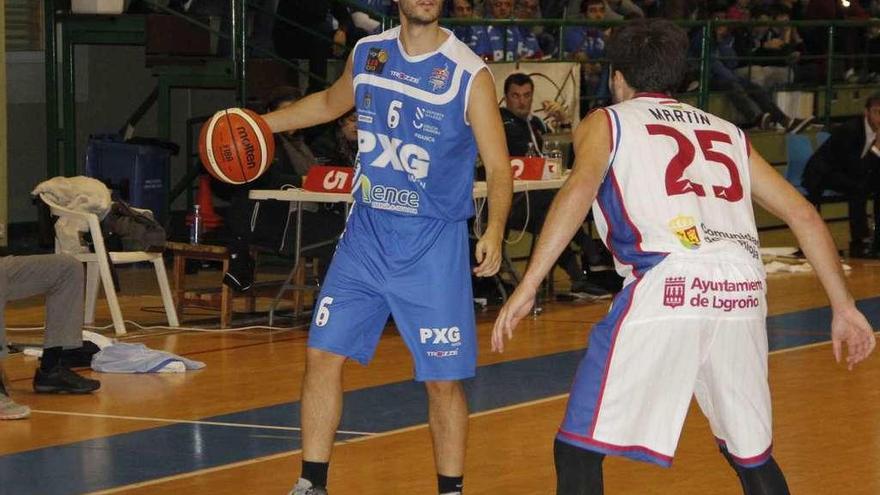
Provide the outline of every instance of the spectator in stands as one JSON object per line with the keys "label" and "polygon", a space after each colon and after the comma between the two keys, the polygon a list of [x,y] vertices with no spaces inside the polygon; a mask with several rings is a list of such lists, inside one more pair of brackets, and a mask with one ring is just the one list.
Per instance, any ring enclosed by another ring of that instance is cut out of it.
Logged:
{"label": "spectator in stands", "polygon": [[[799,57],[796,32],[790,27],[762,25],[752,27],[750,42],[741,55],[760,57],[776,57],[778,58],[758,61],[744,67],[740,67],[736,69],[737,74],[766,89],[773,89],[790,83],[792,74],[792,64],[796,63]],[[753,19],[760,21],[787,20],[787,14],[778,6],[760,6],[753,9]]]}
{"label": "spectator in stands", "polygon": [[[819,204],[824,190],[831,190],[847,196],[849,205],[850,247],[850,257],[880,257],[880,248],[878,224],[880,192],[880,91],[868,97],[863,116],[851,120],[831,130],[830,138],[818,148],[808,162],[804,171],[802,182],[813,204]],[[872,197],[874,201],[873,212],[875,232],[873,243],[869,233],[866,210],[867,200]]]}
{"label": "spectator in stands", "polygon": [[625,19],[644,18],[645,14],[641,8],[637,4],[630,0],[606,0],[606,8],[607,12],[613,12]]}
{"label": "spectator in stands", "polygon": [[66,353],[82,347],[83,301],[83,265],[71,256],[59,254],[33,256],[0,256],[0,420],[24,419],[30,415],[30,408],[13,402],[6,387],[2,364],[7,354],[3,313],[7,302],[42,294],[46,295],[46,327],[41,361],[33,380],[34,390],[39,393],[64,393],[85,394],[100,389],[100,381],[85,378],[72,371],[64,362]]}
{"label": "spectator in stands", "polygon": [[[533,26],[525,28],[538,40],[539,48],[543,54],[551,54],[555,53],[557,46],[556,38],[551,33],[552,30],[547,29],[543,26]],[[514,12],[515,18],[532,20],[542,18],[541,8],[538,0],[516,0],[516,4]]]}
{"label": "spectator in stands", "polygon": [[[581,88],[581,96],[589,101],[585,109],[605,105],[610,98],[609,83],[609,69],[607,63],[600,62],[605,56],[605,41],[610,34],[611,28],[588,26],[572,27],[564,31],[564,49],[566,56],[581,62],[582,83]],[[581,9],[583,16],[586,20],[599,22],[605,20],[606,8],[604,0],[581,0]]]}
{"label": "spectator in stands", "polygon": [[[869,17],[858,0],[810,0],[804,11],[804,20],[865,20]],[[835,43],[835,54],[852,54],[864,52],[865,27],[840,26],[836,28]],[[820,27],[805,27],[802,32],[806,48],[808,54],[813,55],[825,56],[828,52],[828,40],[827,29],[824,25]],[[850,82],[855,82],[859,79],[855,69],[855,60],[851,58],[838,61],[844,65],[845,69],[844,78]],[[820,81],[824,81],[824,75],[826,68],[823,60],[822,68],[819,73]]]}
{"label": "spectator in stands", "polygon": [[[799,132],[814,119],[812,117],[805,119],[790,118],[776,105],[768,91],[734,72],[738,65],[738,56],[734,46],[736,40],[732,31],[725,25],[717,25],[713,34],[715,38],[710,53],[710,84],[712,89],[727,91],[727,96],[745,119],[743,126],[764,129],[780,128],[791,133]],[[702,30],[698,30],[693,37],[691,45],[691,56],[699,60],[702,43]],[[725,20],[726,16],[723,6],[716,6],[711,16],[716,20]]]}
{"label": "spectator in stands", "polygon": [[[326,86],[327,70],[327,60],[333,55],[333,40],[345,44],[349,42],[345,29],[351,29],[352,23],[349,11],[340,4],[326,0],[310,0],[306,2],[280,1],[277,8],[277,15],[291,20],[302,26],[307,26],[310,30],[304,30],[284,22],[274,22],[273,35],[275,50],[278,55],[289,60],[304,59],[308,61],[308,69],[310,73],[308,92],[316,91]],[[336,19],[338,26],[334,27],[332,19]],[[293,79],[298,78],[299,74],[295,72]]]}
{"label": "spectator in stands", "polygon": [[354,167],[358,149],[357,132],[357,114],[353,109],[322,130],[309,142],[309,146],[315,158],[316,163],[329,165]]}
{"label": "spectator in stands", "polygon": [[[625,19],[646,17],[644,11],[635,3],[631,0],[604,0],[605,6],[605,19],[611,21],[621,20]],[[567,16],[570,18],[582,18],[582,5],[581,0],[569,0],[567,10]]]}
{"label": "spectator in stands", "polygon": [[[225,221],[231,239],[228,245],[230,253],[229,271],[224,275],[223,283],[240,292],[246,292],[252,287],[254,280],[254,262],[250,255],[251,244],[260,245],[274,251],[281,251],[284,241],[285,223],[278,220],[288,219],[289,205],[278,201],[265,201],[260,203],[256,224],[251,224],[256,202],[250,199],[248,194],[251,189],[277,189],[287,186],[302,187],[303,178],[318,160],[307,145],[301,132],[276,134],[276,153],[275,160],[266,173],[254,182],[233,188]],[[302,205],[303,211],[302,244],[306,246],[327,241],[335,241],[344,225],[344,214],[332,205],[306,203]],[[272,111],[284,108],[300,98],[301,94],[296,87],[283,86],[275,89],[269,99],[268,110]],[[321,260],[320,266],[323,270],[328,266],[335,242],[314,251],[302,254],[317,257]],[[333,163],[333,165],[346,165],[343,163]],[[333,155],[333,159],[342,159]]]}
{"label": "spectator in stands", "polygon": [[356,0],[356,2],[362,6],[363,10],[354,9],[351,13],[351,17],[353,25],[369,34],[375,34],[382,31],[381,21],[370,16],[369,11],[382,15],[389,16],[397,12],[394,6],[392,0]]}
{"label": "spectator in stands", "polygon": [[[530,148],[541,154],[544,148],[544,137],[550,130],[544,122],[532,113],[534,93],[534,83],[530,76],[522,73],[513,73],[504,81],[504,90],[506,106],[500,109],[510,156],[525,156]],[[515,195],[508,226],[519,229],[525,225],[525,230],[535,236],[539,233],[550,205],[555,195],[555,191],[534,191]],[[560,256],[556,263],[567,273],[571,283],[571,293],[599,297],[610,296],[609,292],[603,288],[588,281],[585,270],[580,266],[576,253],[569,246]],[[569,117],[558,110],[550,117],[560,129],[571,129]],[[549,103],[545,101],[544,106],[549,107]],[[528,193],[528,202],[524,195]]]}
{"label": "spectator in stands", "polygon": [[730,20],[749,20],[751,17],[751,12],[750,8],[751,0],[737,0],[726,10],[726,17]]}
{"label": "spectator in stands", "polygon": [[[517,26],[494,26],[490,25],[486,29],[484,34],[485,38],[479,42],[489,49],[488,60],[495,61],[513,61],[523,59],[534,59],[541,58],[543,54],[537,39],[528,28]],[[496,19],[511,19],[513,14],[513,0],[491,0],[489,18]]]}
{"label": "spectator in stands", "polygon": [[[452,29],[456,37],[467,45],[475,53],[485,59],[491,56],[491,51],[487,46],[488,36],[485,34],[486,26],[468,25],[466,26],[454,26]],[[452,17],[459,19],[476,19],[480,17],[474,13],[472,0],[452,0],[452,6],[451,13]]]}

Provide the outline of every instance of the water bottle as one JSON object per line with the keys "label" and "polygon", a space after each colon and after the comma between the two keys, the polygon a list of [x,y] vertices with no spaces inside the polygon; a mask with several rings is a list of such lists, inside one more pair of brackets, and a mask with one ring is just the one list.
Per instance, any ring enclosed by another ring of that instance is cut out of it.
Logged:
{"label": "water bottle", "polygon": [[550,141],[545,148],[545,162],[550,172],[550,177],[555,179],[562,177],[563,154],[559,146],[559,143],[555,141]]}
{"label": "water bottle", "polygon": [[194,205],[190,226],[189,239],[190,244],[199,244],[201,240],[203,225],[203,220],[201,214],[199,205]]}
{"label": "water bottle", "polygon": [[528,149],[526,153],[526,157],[535,157],[540,156],[533,142],[529,142],[528,147]]}

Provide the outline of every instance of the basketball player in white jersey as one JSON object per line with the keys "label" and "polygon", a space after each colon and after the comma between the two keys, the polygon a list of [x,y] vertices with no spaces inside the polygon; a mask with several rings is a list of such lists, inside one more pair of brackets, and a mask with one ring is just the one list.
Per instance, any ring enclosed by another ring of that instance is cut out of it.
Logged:
{"label": "basketball player in white jersey", "polygon": [[735,470],[747,495],[789,493],[784,477],[771,455],[771,408],[767,378],[766,281],[760,256],[752,200],[788,223],[828,294],[833,312],[831,335],[835,360],[840,361],[846,343],[848,369],[868,356],[876,345],[873,331],[846,288],[833,239],[815,209],[753,150],[745,133],[723,119],[675,100],[668,94],[677,87],[686,66],[687,39],[683,31],[668,21],[637,21],[620,28],[607,47],[612,70],[611,88],[616,104],[588,116],[575,131],[576,166],[553,203],[524,279],[498,316],[492,336],[493,349],[503,351],[505,334],[510,338],[516,325],[530,311],[538,285],[578,228],[591,203],[599,232],[615,257],[616,270],[627,279],[624,288],[615,298],[608,315],[593,327],[587,352],[577,371],[564,420],[554,444],[558,495],[603,494],[602,461],[605,455],[618,455],[666,466],[671,463],[691,397],[695,395],[725,458]]}
{"label": "basketball player in white jersey", "polygon": [[319,296],[310,330],[302,399],[303,461],[301,478],[291,493],[295,495],[325,495],[330,456],[342,410],[342,368],[348,358],[367,364],[371,359],[390,313],[413,358],[416,380],[425,382],[439,494],[461,494],[468,421],[466,398],[460,380],[475,376],[477,345],[472,296],[467,219],[474,215],[473,184],[477,151],[486,167],[489,198],[488,228],[476,245],[476,276],[494,276],[500,265],[502,236],[512,195],[512,178],[492,77],[482,60],[438,22],[443,0],[399,0],[401,26],[359,40],[340,78],[327,90],[311,95],[264,117],[274,132],[301,128],[332,120],[355,106],[358,124],[358,154],[353,207]]}

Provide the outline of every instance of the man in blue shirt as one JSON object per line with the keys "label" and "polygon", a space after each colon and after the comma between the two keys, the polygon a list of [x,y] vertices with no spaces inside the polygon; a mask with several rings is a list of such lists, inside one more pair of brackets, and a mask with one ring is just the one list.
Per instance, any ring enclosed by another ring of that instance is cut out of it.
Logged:
{"label": "man in blue shirt", "polygon": [[[604,105],[610,97],[609,88],[609,71],[607,63],[600,62],[605,58],[605,40],[611,29],[592,26],[581,26],[565,30],[563,47],[566,55],[581,62],[583,86],[581,91],[583,96],[591,99],[589,106],[592,107]],[[606,6],[604,0],[582,0],[581,9],[584,19],[596,22],[605,20],[606,12]]]}
{"label": "man in blue shirt", "polygon": [[[486,28],[484,36],[481,42],[487,44],[489,51],[489,59],[494,62],[536,58],[541,58],[542,54],[538,40],[528,28],[515,26],[490,26]],[[490,18],[497,19],[511,19],[513,10],[513,0],[491,0],[490,7]]]}

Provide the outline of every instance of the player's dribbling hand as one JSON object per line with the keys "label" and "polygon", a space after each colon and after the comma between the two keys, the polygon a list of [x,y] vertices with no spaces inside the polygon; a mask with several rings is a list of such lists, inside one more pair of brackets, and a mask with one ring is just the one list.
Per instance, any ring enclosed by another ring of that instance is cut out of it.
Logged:
{"label": "player's dribbling hand", "polygon": [[508,339],[512,339],[513,335],[513,331],[517,325],[529,312],[533,307],[536,295],[536,289],[531,287],[524,283],[521,283],[510,297],[501,310],[496,320],[493,330],[491,340],[491,351],[500,353],[504,351],[504,336],[506,335]]}
{"label": "player's dribbling hand", "polygon": [[855,365],[869,356],[876,344],[876,338],[870,324],[861,312],[854,305],[843,310],[834,311],[833,315],[831,332],[834,357],[837,362],[841,362],[843,343],[846,343],[847,349],[846,363],[848,370],[852,370]]}
{"label": "player's dribbling hand", "polygon": [[475,257],[478,264],[473,270],[474,274],[479,277],[490,277],[495,275],[498,271],[500,267],[502,256],[502,243],[503,239],[502,234],[487,230],[485,234],[478,241],[475,248]]}

